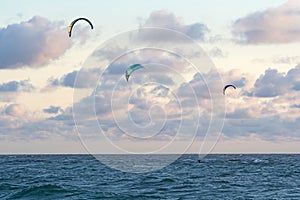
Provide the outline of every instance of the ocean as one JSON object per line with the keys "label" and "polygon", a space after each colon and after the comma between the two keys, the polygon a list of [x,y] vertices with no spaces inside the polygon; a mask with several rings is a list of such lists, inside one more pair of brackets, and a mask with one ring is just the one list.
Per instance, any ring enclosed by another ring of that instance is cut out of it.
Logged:
{"label": "ocean", "polygon": [[185,154],[173,163],[160,170],[144,173],[131,173],[119,171],[108,167],[90,155],[0,155],[0,199],[70,199],[111,199],[115,200],[128,199],[239,199],[300,199],[300,154],[245,154],[241,155],[229,154],[214,154],[206,156],[199,164],[197,155],[191,155]]}

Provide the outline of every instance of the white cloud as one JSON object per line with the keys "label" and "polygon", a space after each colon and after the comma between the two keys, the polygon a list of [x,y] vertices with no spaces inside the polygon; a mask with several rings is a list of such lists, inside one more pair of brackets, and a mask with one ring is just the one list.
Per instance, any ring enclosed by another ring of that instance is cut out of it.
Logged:
{"label": "white cloud", "polygon": [[13,104],[9,105],[5,110],[5,113],[8,115],[15,117],[23,117],[26,113],[26,109],[24,105],[20,104]]}
{"label": "white cloud", "polygon": [[248,16],[241,18],[237,20],[233,23],[233,34],[238,37],[237,41],[244,43],[254,44],[265,43],[281,43],[300,42],[300,3],[296,0],[289,0],[281,6],[249,14]]}
{"label": "white cloud", "polygon": [[79,72],[80,71],[73,71],[64,75],[59,79],[51,78],[47,81],[50,85],[51,86],[61,86],[75,88],[88,88],[94,86],[98,79],[99,74],[97,73],[97,69],[92,69],[94,70],[83,70]]}
{"label": "white cloud", "polygon": [[298,65],[293,68],[289,70],[286,74],[278,72],[276,69],[267,69],[264,74],[261,75],[256,81],[254,85],[253,91],[249,93],[250,97],[252,95],[259,97],[274,97],[285,94],[291,92],[291,90],[295,90],[296,91],[300,90],[300,81],[299,77],[300,73],[300,65]]}
{"label": "white cloud", "polygon": [[[160,131],[160,140],[171,139],[178,130],[184,131],[180,139],[192,137],[196,127],[199,126],[197,134],[201,137],[207,130],[212,109],[211,97],[218,98],[223,97],[222,92],[223,84],[216,78],[218,74],[211,72],[202,75],[197,74],[187,83],[183,83],[169,88],[161,85],[146,85],[142,87],[139,83],[132,83],[129,87],[127,83],[114,91],[114,99],[111,95],[111,89],[114,85],[105,83],[114,73],[102,80],[104,85],[91,93],[80,101],[74,104],[75,114],[81,134],[88,138],[94,138],[100,132],[99,125],[106,134],[114,140],[130,139],[130,137],[120,130],[115,122],[117,118],[122,125],[127,124],[126,128],[132,128],[132,124],[128,125],[124,119],[130,115],[134,123],[141,127],[149,125],[153,127],[160,127],[166,116],[166,122]],[[267,96],[260,87],[276,82],[278,84],[282,81],[292,83],[299,81],[299,66],[295,66],[285,74],[274,70],[268,71],[260,77],[252,89],[255,95],[259,90],[261,95],[243,96],[253,85],[251,75],[238,70],[234,70],[221,72],[220,76],[227,82],[233,83],[239,86],[237,90],[232,92],[237,95],[226,95],[226,99],[220,107],[214,109],[220,109],[226,104],[227,110],[226,121],[223,132],[227,137],[249,136],[255,134],[265,140],[275,140],[282,137],[298,138],[297,130],[299,130],[299,99],[298,91],[290,85],[289,89],[276,98],[261,98],[262,95]],[[72,109],[59,110],[59,115],[46,119],[34,120],[27,120],[27,112],[23,106],[18,104],[13,104],[6,108],[4,112],[9,117],[1,118],[0,122],[5,132],[6,139],[10,133],[15,138],[46,138],[56,135],[67,138],[74,139],[73,129],[74,123]],[[55,114],[59,106],[50,106],[46,111]],[[181,116],[184,121],[185,128],[180,129]],[[139,136],[150,136],[152,132],[144,132]],[[176,93],[178,98],[170,98],[172,92]],[[198,102],[194,100],[193,88]],[[115,113],[115,119],[112,113],[112,108]],[[285,91],[279,88],[278,92]],[[130,132],[136,135],[139,132]],[[288,105],[293,100],[294,104]],[[110,107],[112,102],[114,106]],[[196,119],[200,120],[198,124]]]}
{"label": "white cloud", "polygon": [[277,56],[273,58],[273,63],[278,64],[293,64],[300,63],[300,56]]}
{"label": "white cloud", "polygon": [[223,58],[227,57],[227,54],[221,50],[221,49],[217,47],[213,47],[208,53],[209,56],[215,58]]}
{"label": "white cloud", "polygon": [[[157,10],[159,11],[154,11],[150,14],[149,18],[146,19],[145,22],[140,24],[140,28],[155,27],[164,28],[174,30],[182,33],[196,40],[201,40],[202,42],[205,38],[205,36],[209,31],[209,30],[206,25],[201,23],[185,24],[182,18],[178,17],[176,17],[173,13],[165,11],[166,10]],[[145,38],[157,41],[168,41],[173,40],[172,36],[168,35],[161,34],[159,35],[155,34],[153,35],[150,31],[148,35],[144,35]]]}
{"label": "white cloud", "polygon": [[74,123],[72,114],[69,109],[60,112],[62,113],[54,117],[48,118],[38,118],[36,111],[29,110],[22,104],[15,103],[3,108],[3,112],[0,116],[0,125],[1,127],[0,138],[4,139],[8,141],[32,141],[38,139],[49,139],[58,136],[68,140],[68,141],[72,140],[77,137],[74,133],[73,129],[74,127]]}
{"label": "white cloud", "polygon": [[34,90],[34,86],[30,83],[30,80],[23,80],[19,81],[12,81],[0,84],[0,92],[29,92],[33,90]]}
{"label": "white cloud", "polygon": [[65,29],[59,27],[63,24],[60,22],[51,22],[45,18],[38,16],[34,16],[33,18],[27,21],[23,22],[19,24],[13,24],[9,25],[5,28],[0,28],[0,69],[11,69],[18,68],[26,66],[36,68],[40,67],[46,64],[51,60],[60,57],[71,45],[70,39],[68,37]]}
{"label": "white cloud", "polygon": [[271,141],[275,141],[279,138],[290,138],[299,139],[300,137],[299,133],[300,125],[300,117],[294,118],[282,118],[278,115],[273,115],[271,116],[261,117],[249,119],[232,119],[226,120],[225,125],[224,123],[223,133],[228,136],[232,137],[247,136],[254,134],[264,140]]}
{"label": "white cloud", "polygon": [[50,114],[56,114],[63,111],[63,109],[61,107],[57,106],[50,106],[50,107],[43,109],[43,112]]}

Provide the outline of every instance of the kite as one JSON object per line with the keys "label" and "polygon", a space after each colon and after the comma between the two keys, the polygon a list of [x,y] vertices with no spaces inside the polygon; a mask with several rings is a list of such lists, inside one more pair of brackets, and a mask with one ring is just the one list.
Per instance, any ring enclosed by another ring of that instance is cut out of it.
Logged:
{"label": "kite", "polygon": [[78,18],[76,19],[70,23],[70,25],[68,27],[68,33],[70,38],[71,36],[73,27],[77,21],[78,22],[80,20],[84,20],[90,24],[91,29],[93,29],[93,25],[92,24],[88,19],[84,18]]}
{"label": "kite", "polygon": [[128,80],[132,72],[139,69],[143,68],[145,67],[140,64],[135,64],[130,66],[129,66],[126,71],[125,74],[125,76],[128,83]]}
{"label": "kite", "polygon": [[230,84],[228,85],[226,85],[223,89],[223,95],[225,95],[225,90],[229,87],[233,87],[235,90],[236,88],[234,85]]}

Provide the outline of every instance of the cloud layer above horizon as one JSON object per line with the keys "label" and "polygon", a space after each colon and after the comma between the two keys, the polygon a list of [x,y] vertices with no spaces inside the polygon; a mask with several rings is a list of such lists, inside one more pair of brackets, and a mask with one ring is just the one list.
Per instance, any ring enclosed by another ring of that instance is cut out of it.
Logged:
{"label": "cloud layer above horizon", "polygon": [[[137,127],[150,127],[147,132],[140,133],[145,137],[151,135],[152,129],[161,128],[161,140],[168,140],[181,128],[180,120],[184,119],[185,127],[191,127],[180,130],[187,136],[181,140],[191,137],[195,128],[199,138],[206,131],[213,107],[211,97],[224,100],[224,104],[214,107],[221,110],[226,105],[226,115],[224,127],[221,131],[225,136],[233,138],[243,136],[256,135],[264,140],[276,141],[283,138],[300,141],[300,64],[297,56],[290,57],[284,54],[275,61],[290,65],[286,72],[273,67],[266,68],[259,76],[248,73],[245,69],[226,70],[226,66],[218,71],[211,71],[203,73],[196,73],[191,65],[178,55],[170,55],[166,52],[160,53],[143,50],[143,57],[135,52],[117,60],[113,63],[99,63],[88,70],[76,69],[62,71],[54,76],[49,74],[45,88],[40,88],[32,83],[30,78],[12,79],[0,82],[0,125],[2,130],[0,137],[4,140],[20,140],[43,139],[57,136],[72,140],[78,136],[74,134],[74,104],[76,108],[76,114],[82,122],[81,130],[89,137],[99,129],[98,125],[112,138],[118,140],[129,139],[124,130],[132,130],[126,124],[125,115],[129,115]],[[34,16],[27,21],[8,25],[0,30],[0,70],[20,71],[26,68],[43,70],[51,67],[51,61],[58,60],[73,46],[66,32],[66,27],[62,27],[63,22],[57,21],[52,21],[40,16]],[[288,1],[280,6],[250,13],[235,20],[231,27],[234,39],[234,45],[238,48],[244,44],[250,44],[261,45],[295,43],[300,42],[300,4],[295,1]],[[187,36],[195,41],[210,45],[207,38],[211,31],[206,24],[200,21],[189,23],[182,18],[169,11],[161,10],[152,11],[139,25],[140,28],[157,27],[174,30]],[[73,104],[54,103],[50,101],[34,109],[30,109],[34,103],[27,102],[19,95],[30,96],[33,102],[36,94],[44,96],[46,102],[48,96],[74,99]],[[162,43],[166,42],[171,43],[183,49],[187,44],[177,44],[170,35],[149,35],[145,35],[140,39]],[[108,49],[102,49],[94,54],[108,58],[119,56],[118,52],[126,52],[127,48],[115,45]],[[125,82],[124,73],[128,65],[139,62],[145,64],[146,69],[137,72],[131,77],[129,82]],[[209,56],[221,60],[227,58],[227,52],[220,42],[217,47],[214,42],[214,47],[209,46]],[[222,94],[223,85],[219,82],[218,77],[223,78],[223,84],[235,84],[236,90],[229,89],[224,98]],[[78,91],[85,96],[77,100],[69,92],[74,90]],[[118,118],[123,131],[113,121],[114,117]],[[216,117],[222,118],[222,112],[215,112]],[[170,117],[167,123],[163,122],[166,116]],[[113,112],[111,102],[116,103]],[[139,131],[131,132],[137,136]],[[106,67],[104,71],[98,70]],[[291,64],[298,61],[297,65]],[[94,124],[98,120],[99,124]]]}

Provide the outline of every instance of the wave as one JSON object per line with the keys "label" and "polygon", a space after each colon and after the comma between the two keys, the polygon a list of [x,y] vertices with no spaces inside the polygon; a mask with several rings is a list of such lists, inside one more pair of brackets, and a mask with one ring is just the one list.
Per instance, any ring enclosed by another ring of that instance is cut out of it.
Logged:
{"label": "wave", "polygon": [[47,184],[48,185],[35,186],[31,186],[24,189],[20,189],[20,190],[13,194],[8,198],[12,199],[53,199],[56,197],[68,196],[72,195],[72,192],[62,187],[57,185]]}

